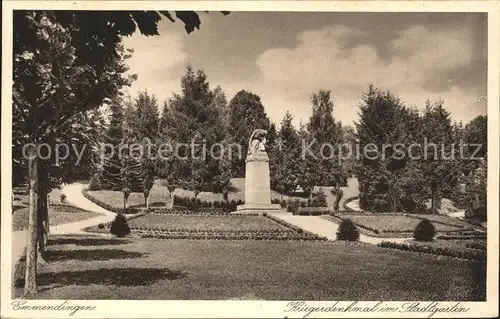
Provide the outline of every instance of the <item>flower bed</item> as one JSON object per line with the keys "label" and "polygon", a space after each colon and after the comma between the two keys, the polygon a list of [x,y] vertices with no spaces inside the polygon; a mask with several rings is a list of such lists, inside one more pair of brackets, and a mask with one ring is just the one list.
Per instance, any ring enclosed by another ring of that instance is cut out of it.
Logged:
{"label": "flower bed", "polygon": [[432,246],[413,243],[397,243],[384,241],[378,244],[379,247],[394,249],[406,251],[431,254],[450,257],[472,260],[483,262],[486,262],[486,252],[479,250],[474,251],[470,250],[459,250],[450,248],[432,247]]}
{"label": "flower bed", "polygon": [[283,230],[287,230],[288,228],[262,216],[234,215],[183,215],[153,214],[146,214],[141,218],[133,220],[129,223],[130,227],[161,228],[176,229],[190,229],[199,231],[204,230],[217,230],[221,231],[238,230],[264,230],[268,231]]}
{"label": "flower bed", "polygon": [[436,239],[447,240],[468,240],[473,239],[486,240],[487,238],[488,237],[484,234],[479,234],[477,235],[440,235],[436,236]]}
{"label": "flower bed", "polygon": [[486,243],[484,242],[470,242],[472,243],[467,243],[466,246],[468,248],[480,250],[486,251],[487,247]]}
{"label": "flower bed", "polygon": [[261,240],[284,241],[323,241],[327,239],[317,236],[302,236],[293,234],[291,235],[285,234],[279,235],[281,234],[256,235],[252,234],[248,235],[241,234],[241,235],[224,234],[218,235],[189,234],[165,234],[158,233],[154,234],[143,234],[139,235],[143,238],[162,239],[180,239],[203,240]]}

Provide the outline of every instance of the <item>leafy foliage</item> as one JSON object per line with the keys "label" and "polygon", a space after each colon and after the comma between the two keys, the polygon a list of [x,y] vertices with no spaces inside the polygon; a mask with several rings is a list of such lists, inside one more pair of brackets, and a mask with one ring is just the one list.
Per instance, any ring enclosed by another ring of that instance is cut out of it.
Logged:
{"label": "leafy foliage", "polygon": [[320,188],[320,189],[313,197],[311,204],[312,207],[328,207],[326,195],[322,188]]}
{"label": "leafy foliage", "polygon": [[127,220],[125,216],[121,214],[117,214],[111,224],[110,231],[110,233],[118,237],[122,237],[126,236],[130,234],[130,229]]}
{"label": "leafy foliage", "polygon": [[[231,139],[231,143],[242,146],[240,150],[234,149],[232,159],[232,175],[235,177],[244,177],[245,173],[245,164],[248,141],[252,132],[256,129],[262,129],[267,130],[270,134],[271,123],[266,113],[263,105],[259,96],[251,92],[243,90],[237,93],[230,101],[229,106],[228,132]],[[268,145],[272,145],[268,134]],[[241,152],[242,157],[238,156],[237,152]],[[273,163],[272,158],[270,155],[270,163]]]}
{"label": "leafy foliage", "polygon": [[336,239],[342,241],[358,241],[359,239],[359,231],[358,231],[356,226],[352,220],[348,219],[344,219],[340,224],[338,230],[336,234]]}
{"label": "leafy foliage", "polygon": [[413,236],[416,241],[432,241],[436,233],[436,230],[434,226],[431,221],[425,218],[423,218],[415,228]]}

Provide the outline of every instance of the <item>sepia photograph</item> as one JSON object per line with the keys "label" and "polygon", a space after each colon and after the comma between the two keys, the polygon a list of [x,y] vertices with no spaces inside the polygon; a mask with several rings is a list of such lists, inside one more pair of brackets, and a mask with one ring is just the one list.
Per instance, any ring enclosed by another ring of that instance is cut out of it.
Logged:
{"label": "sepia photograph", "polygon": [[[498,123],[498,53],[488,53],[499,41],[490,32],[498,32],[498,4],[457,11],[423,9],[393,10],[363,10],[362,5],[339,11],[336,7],[272,5],[235,10],[237,4],[212,6],[159,2],[78,1],[65,3],[9,1],[9,8],[3,10],[3,58],[2,87],[2,289],[2,318],[106,317],[141,316],[142,303],[111,307],[113,301],[156,301],[158,310],[143,310],[152,317],[196,316],[192,310],[163,313],[161,301],[225,301],[212,313],[222,317],[457,317],[498,315],[498,273],[498,239]],[[258,305],[276,306],[264,314]]]}

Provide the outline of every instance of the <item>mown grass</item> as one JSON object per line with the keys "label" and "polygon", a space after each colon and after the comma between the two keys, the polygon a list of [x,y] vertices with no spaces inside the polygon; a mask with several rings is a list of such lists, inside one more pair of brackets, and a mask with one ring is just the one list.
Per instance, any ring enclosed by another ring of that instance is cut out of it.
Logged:
{"label": "mown grass", "polygon": [[176,215],[162,215],[146,214],[146,215],[133,219],[128,222],[130,227],[143,227],[152,228],[156,227],[172,229],[212,230],[228,231],[243,230],[287,230],[287,228],[268,218],[261,216],[240,216],[236,215],[220,216],[198,216]]}
{"label": "mown grass", "polygon": [[[421,219],[400,215],[368,215],[364,216],[360,215],[340,214],[339,217],[343,219],[351,219],[355,224],[359,225],[382,232],[412,232],[419,223]],[[438,223],[432,223],[438,232],[457,231],[464,228],[460,226],[446,225]]]}
{"label": "mown grass", "polygon": [[[385,249],[369,245],[332,242],[292,242],[176,240],[112,239],[103,242],[81,237],[52,238],[49,264],[40,267],[38,278],[40,289],[36,299],[209,299],[327,300],[485,300],[485,267],[477,262]],[[14,293],[18,298],[23,290],[20,286]]]}
{"label": "mown grass", "polygon": [[[101,215],[98,213],[87,211],[69,205],[63,204],[57,205],[49,205],[49,225],[53,226],[89,219]],[[12,216],[12,226],[13,231],[26,230],[28,227],[29,207],[24,207],[26,208],[19,209],[14,212]]]}

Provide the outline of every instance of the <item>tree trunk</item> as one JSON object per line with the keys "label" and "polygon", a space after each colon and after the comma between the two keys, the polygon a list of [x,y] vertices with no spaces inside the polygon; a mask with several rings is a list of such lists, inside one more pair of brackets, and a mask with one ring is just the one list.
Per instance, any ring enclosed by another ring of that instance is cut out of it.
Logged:
{"label": "tree trunk", "polygon": [[168,193],[167,200],[166,198],[165,206],[169,209],[173,209],[174,203],[174,194],[175,188],[171,188],[167,187]]}
{"label": "tree trunk", "polygon": [[37,206],[38,188],[37,184],[38,180],[37,171],[37,161],[36,154],[34,149],[29,149],[28,166],[29,196],[28,239],[26,249],[26,271],[25,275],[24,298],[32,298],[36,295],[37,289],[36,277],[37,273],[37,228],[38,224],[37,219]]}
{"label": "tree trunk", "polygon": [[431,192],[431,212],[432,214],[436,214],[437,208],[436,210],[437,199],[436,197],[437,193],[435,189],[432,189]]}
{"label": "tree trunk", "polygon": [[38,249],[38,262],[46,262],[46,247],[48,239],[48,213],[49,179],[48,172],[46,168],[42,163],[38,163],[38,190],[37,213],[38,217],[37,222],[38,227],[37,231]]}
{"label": "tree trunk", "polygon": [[37,221],[37,235],[38,249],[38,253],[37,257],[39,262],[46,262],[46,246],[48,238],[47,230],[46,228],[46,224],[48,216],[47,197],[47,189],[39,184],[39,194],[37,204],[38,216]]}
{"label": "tree trunk", "polygon": [[144,194],[145,207],[148,208],[149,208],[148,195],[150,194]]}
{"label": "tree trunk", "polygon": [[126,193],[124,193],[123,202],[123,208],[125,209],[127,208],[128,200],[129,195]]}

